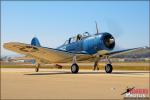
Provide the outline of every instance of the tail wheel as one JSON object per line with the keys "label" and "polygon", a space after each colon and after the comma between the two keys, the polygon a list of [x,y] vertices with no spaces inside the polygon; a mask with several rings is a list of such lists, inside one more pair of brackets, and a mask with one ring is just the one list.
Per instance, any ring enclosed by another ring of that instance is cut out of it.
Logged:
{"label": "tail wheel", "polygon": [[35,72],[38,72],[39,70],[40,64],[37,64],[35,70]]}
{"label": "tail wheel", "polygon": [[35,68],[35,72],[38,72],[39,70],[39,68]]}
{"label": "tail wheel", "polygon": [[105,67],[105,72],[107,73],[111,73],[113,69],[112,65],[111,64],[107,64]]}
{"label": "tail wheel", "polygon": [[79,69],[79,66],[76,64],[72,64],[71,68],[71,72],[74,73],[78,73]]}

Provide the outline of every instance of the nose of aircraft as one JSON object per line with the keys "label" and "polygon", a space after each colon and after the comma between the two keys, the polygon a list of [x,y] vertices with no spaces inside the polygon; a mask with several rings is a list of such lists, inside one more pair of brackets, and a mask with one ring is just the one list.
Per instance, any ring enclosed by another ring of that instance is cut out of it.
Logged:
{"label": "nose of aircraft", "polygon": [[114,39],[112,38],[111,39],[110,37],[109,42],[111,45],[114,41]]}
{"label": "nose of aircraft", "polygon": [[113,49],[115,45],[115,40],[113,36],[109,33],[105,33],[104,35],[103,33],[103,42],[106,48],[107,47],[109,49]]}

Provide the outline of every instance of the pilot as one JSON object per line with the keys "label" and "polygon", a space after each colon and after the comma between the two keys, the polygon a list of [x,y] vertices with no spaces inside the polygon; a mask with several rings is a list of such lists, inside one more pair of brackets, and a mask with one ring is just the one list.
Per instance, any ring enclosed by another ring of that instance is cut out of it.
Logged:
{"label": "pilot", "polygon": [[83,35],[79,34],[77,36],[77,41],[81,40],[82,36]]}
{"label": "pilot", "polygon": [[69,45],[71,42],[71,38],[69,38]]}

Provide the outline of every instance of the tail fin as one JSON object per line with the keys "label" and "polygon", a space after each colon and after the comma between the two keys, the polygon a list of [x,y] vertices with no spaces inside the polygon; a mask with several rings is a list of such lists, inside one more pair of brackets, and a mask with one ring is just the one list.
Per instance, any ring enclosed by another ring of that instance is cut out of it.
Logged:
{"label": "tail fin", "polygon": [[31,41],[31,45],[39,47],[41,46],[39,41],[35,36]]}

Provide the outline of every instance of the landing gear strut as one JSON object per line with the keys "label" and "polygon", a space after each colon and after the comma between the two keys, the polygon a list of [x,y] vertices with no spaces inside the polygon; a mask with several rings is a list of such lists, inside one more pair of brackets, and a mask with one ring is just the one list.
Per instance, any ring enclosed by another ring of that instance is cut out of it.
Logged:
{"label": "landing gear strut", "polygon": [[98,57],[95,61],[93,70],[96,71],[94,70],[99,70],[98,64],[99,60]]}
{"label": "landing gear strut", "polygon": [[74,56],[73,59],[73,63],[71,67],[71,72],[74,73],[78,73],[79,69],[79,67],[76,60],[76,56]]}
{"label": "landing gear strut", "polygon": [[35,68],[35,72],[38,72],[39,70],[40,65],[41,64],[37,63]]}
{"label": "landing gear strut", "polygon": [[113,65],[112,67],[111,62],[108,56],[106,58],[108,62],[109,63],[105,65],[105,72],[107,73],[111,73],[113,69]]}

